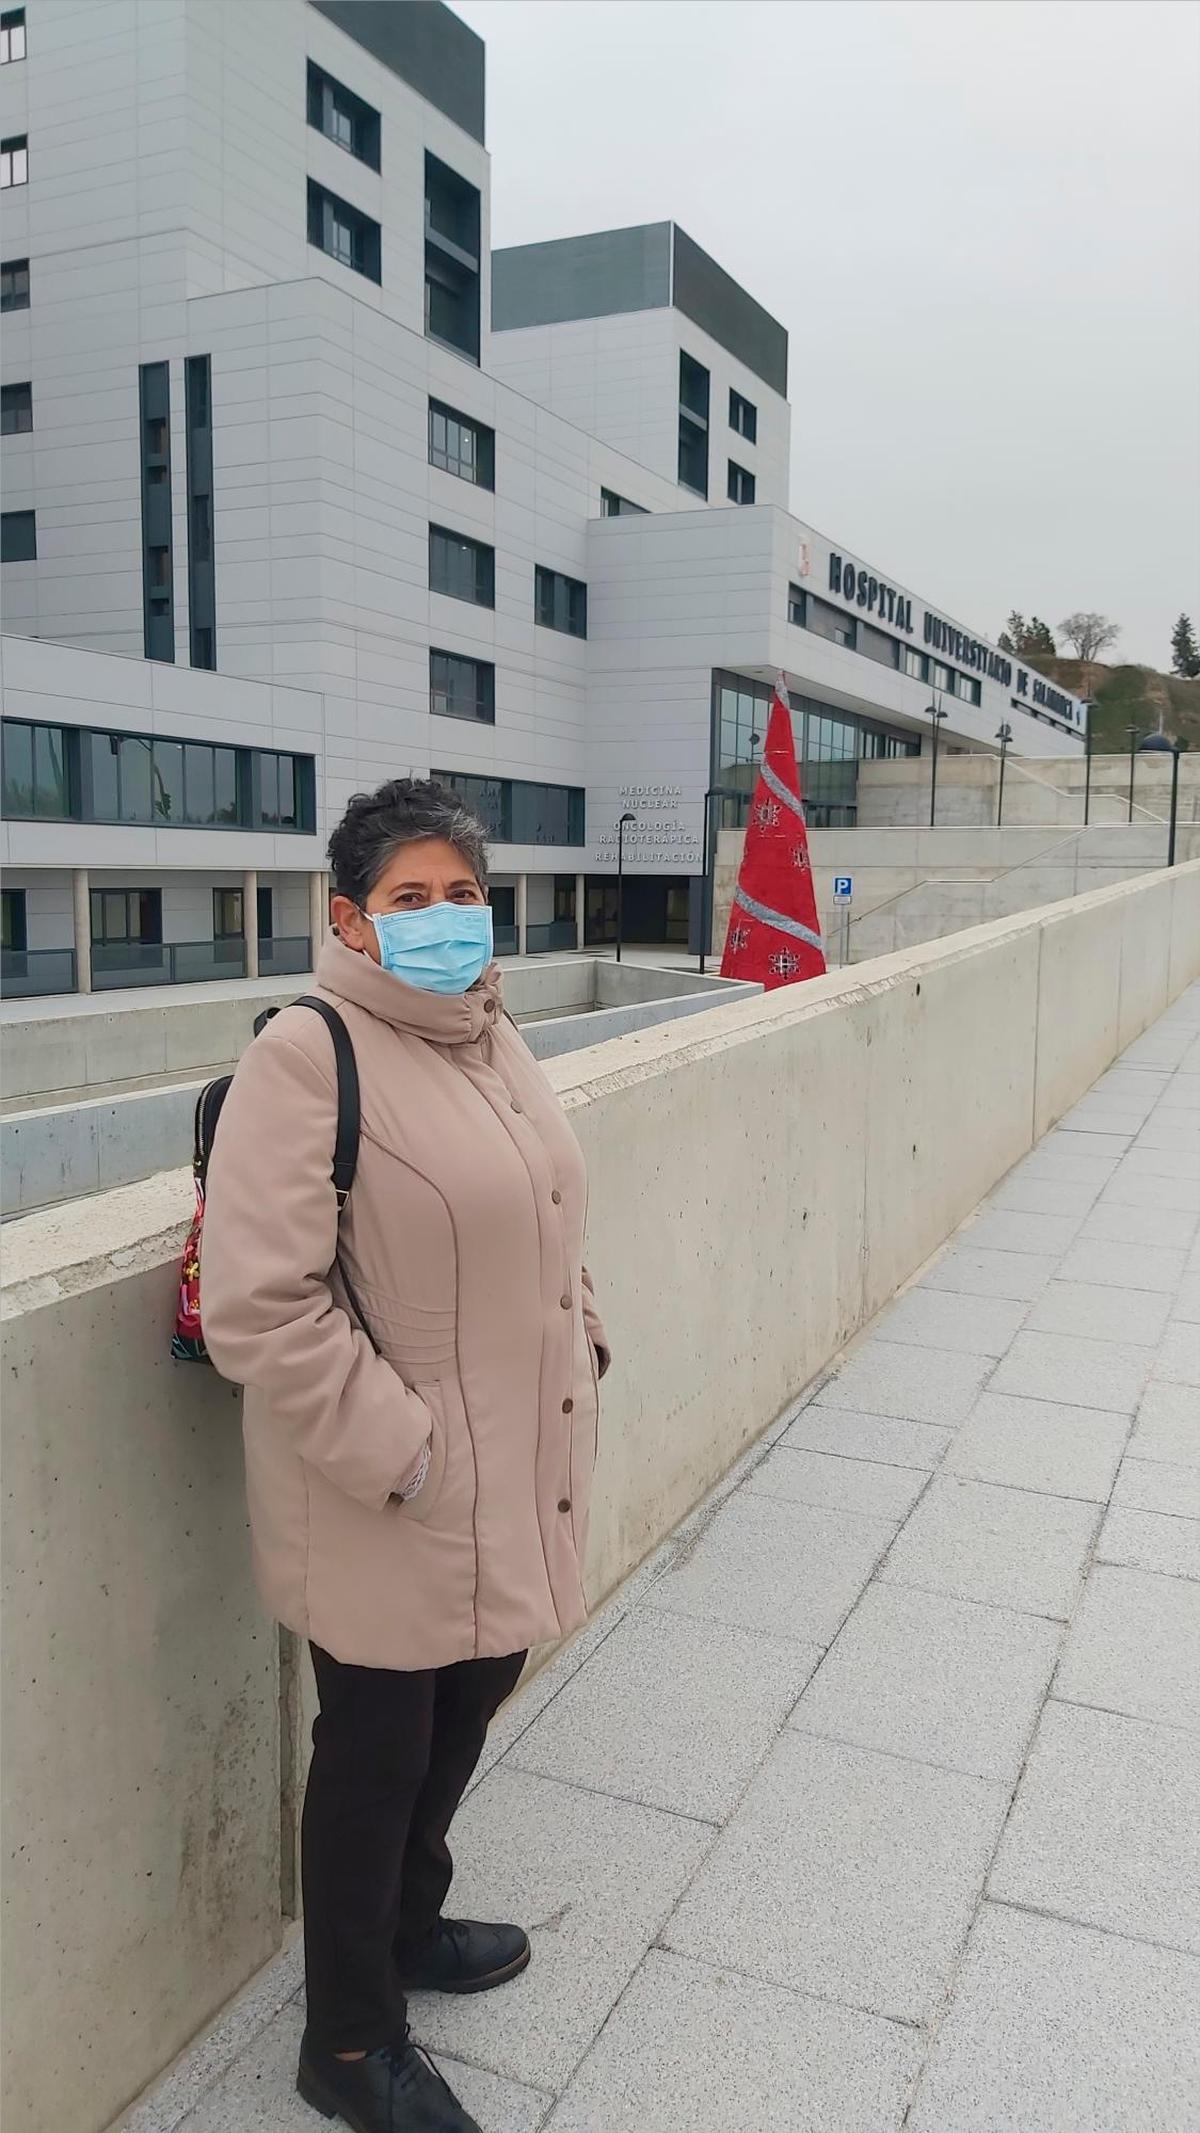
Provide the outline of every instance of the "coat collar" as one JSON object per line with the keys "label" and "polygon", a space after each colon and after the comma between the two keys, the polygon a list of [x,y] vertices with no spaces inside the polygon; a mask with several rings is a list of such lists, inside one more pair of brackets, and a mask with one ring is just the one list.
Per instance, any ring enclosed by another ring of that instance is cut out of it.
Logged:
{"label": "coat collar", "polygon": [[478,1042],[503,1013],[502,983],[498,965],[494,963],[465,995],[438,995],[409,986],[362,953],[350,949],[331,930],[321,947],[315,975],[320,989],[360,1007],[403,1032],[448,1047]]}

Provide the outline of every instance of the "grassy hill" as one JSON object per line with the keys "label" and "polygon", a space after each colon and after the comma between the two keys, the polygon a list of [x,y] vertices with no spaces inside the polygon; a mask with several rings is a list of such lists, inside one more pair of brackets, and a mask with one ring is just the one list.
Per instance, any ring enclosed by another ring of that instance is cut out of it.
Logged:
{"label": "grassy hill", "polygon": [[1044,658],[1030,663],[1063,688],[1077,694],[1092,694],[1096,707],[1092,716],[1093,747],[1102,754],[1128,751],[1130,723],[1138,726],[1139,737],[1162,730],[1168,738],[1178,740],[1192,749],[1200,750],[1200,680],[1185,680],[1137,665],[1108,666],[1094,661],[1086,668],[1077,658]]}

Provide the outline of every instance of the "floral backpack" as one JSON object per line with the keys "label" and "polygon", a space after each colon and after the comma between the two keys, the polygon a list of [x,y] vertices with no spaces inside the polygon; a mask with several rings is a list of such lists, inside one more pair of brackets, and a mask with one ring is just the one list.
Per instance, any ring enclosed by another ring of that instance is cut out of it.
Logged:
{"label": "floral backpack", "polygon": [[[193,1170],[196,1198],[195,1211],[184,1249],[171,1354],[178,1361],[210,1362],[202,1331],[200,1274],[202,1233],[208,1171],[217,1125],[233,1076],[225,1074],[208,1083],[201,1092],[195,1111]],[[358,1073],[352,1041],[342,1017],[326,1001],[306,995],[292,1004],[308,1008],[322,1016],[334,1043],[339,1108],[331,1170],[340,1214],[344,1210],[356,1172],[360,1129],[360,1103]],[[339,1264],[343,1285],[358,1321],[366,1327],[352,1288]],[[271,1008],[254,1021],[255,1037],[280,1010]]]}

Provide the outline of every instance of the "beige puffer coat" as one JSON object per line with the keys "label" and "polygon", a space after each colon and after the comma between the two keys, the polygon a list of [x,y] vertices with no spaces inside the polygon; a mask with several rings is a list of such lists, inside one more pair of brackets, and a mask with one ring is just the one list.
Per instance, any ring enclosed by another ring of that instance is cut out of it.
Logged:
{"label": "beige puffer coat", "polygon": [[[512,1652],[571,1633],[586,1617],[582,1572],[605,1343],[582,1260],[587,1188],[582,1154],[561,1106],[504,1010],[495,968],[465,997],[420,993],[331,937],[319,959],[316,989],[342,1013],[356,1048],[363,1124],[356,1179],[339,1231],[331,1167],[337,1109],[333,1042],[319,1016],[299,1006],[281,1013],[246,1051],[226,1099],[211,1158],[200,1286],[205,1339],[218,1370],[244,1386],[247,1481],[257,1576],[265,1603],[279,1620],[345,1662],[410,1671]],[[380,1351],[376,1353],[349,1313],[334,1263],[338,1247]],[[428,1477],[409,1502],[395,1496],[428,1444]]]}

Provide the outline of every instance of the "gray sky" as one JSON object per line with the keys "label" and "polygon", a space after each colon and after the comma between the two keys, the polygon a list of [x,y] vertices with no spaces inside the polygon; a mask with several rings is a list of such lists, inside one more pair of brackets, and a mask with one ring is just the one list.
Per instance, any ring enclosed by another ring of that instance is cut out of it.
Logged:
{"label": "gray sky", "polygon": [[452,0],[488,44],[488,136],[493,159],[493,243],[501,245],[674,217],[790,330],[794,511],[974,628],[995,636],[1013,605],[1055,624],[1073,607],[1098,608],[1124,625],[1117,655],[1167,667],[1171,624],[1183,608],[1200,630],[1200,13],[1193,0]]}

